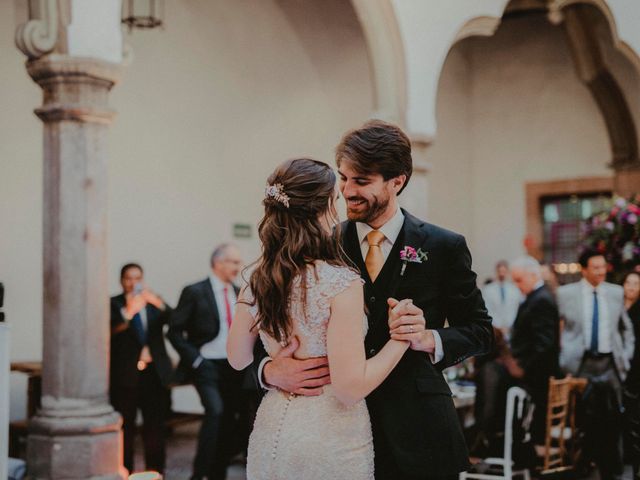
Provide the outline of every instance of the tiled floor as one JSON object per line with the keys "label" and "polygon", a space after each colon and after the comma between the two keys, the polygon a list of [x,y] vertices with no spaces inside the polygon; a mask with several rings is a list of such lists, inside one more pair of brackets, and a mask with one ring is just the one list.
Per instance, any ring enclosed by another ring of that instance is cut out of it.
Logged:
{"label": "tiled floor", "polygon": [[[172,435],[168,440],[167,445],[167,463],[164,480],[188,480],[192,472],[191,467],[196,448],[199,423],[195,422],[176,427]],[[227,480],[245,480],[245,471],[244,467],[237,465],[233,465],[228,470]],[[139,441],[136,445],[136,461],[137,470],[143,469],[144,463],[142,452],[142,445]]]}

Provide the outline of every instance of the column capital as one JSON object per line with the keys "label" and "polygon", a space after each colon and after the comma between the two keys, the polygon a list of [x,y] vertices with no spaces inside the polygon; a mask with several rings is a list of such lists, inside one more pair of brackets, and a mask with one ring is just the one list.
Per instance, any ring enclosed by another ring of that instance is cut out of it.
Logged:
{"label": "column capital", "polygon": [[27,62],[26,67],[29,74],[36,83],[43,89],[44,95],[43,106],[34,110],[37,116],[46,123],[66,120],[87,123],[110,124],[116,112],[108,108],[108,92],[120,80],[123,69],[122,65],[91,58],[72,57],[64,55],[51,54],[41,58],[33,60]]}

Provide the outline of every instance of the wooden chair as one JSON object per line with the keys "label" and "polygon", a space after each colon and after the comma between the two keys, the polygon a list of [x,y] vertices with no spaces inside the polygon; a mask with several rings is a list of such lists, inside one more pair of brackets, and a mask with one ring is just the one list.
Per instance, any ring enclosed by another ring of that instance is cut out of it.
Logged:
{"label": "wooden chair", "polygon": [[577,398],[585,389],[588,380],[569,376],[562,379],[550,378],[546,419],[546,427],[545,444],[541,454],[543,458],[543,465],[540,473],[545,475],[567,471],[574,468],[578,450],[577,441],[577,431],[575,418]]}

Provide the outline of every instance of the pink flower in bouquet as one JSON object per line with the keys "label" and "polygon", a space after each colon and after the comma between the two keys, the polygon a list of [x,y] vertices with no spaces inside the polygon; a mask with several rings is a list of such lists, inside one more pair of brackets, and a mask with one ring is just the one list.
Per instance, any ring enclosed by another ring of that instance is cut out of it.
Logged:
{"label": "pink flower in bouquet", "polygon": [[628,211],[636,215],[640,215],[640,207],[634,204],[629,204],[627,208]]}
{"label": "pink flower in bouquet", "polygon": [[638,216],[634,213],[630,213],[627,218],[627,222],[632,225],[635,225],[638,221]]}

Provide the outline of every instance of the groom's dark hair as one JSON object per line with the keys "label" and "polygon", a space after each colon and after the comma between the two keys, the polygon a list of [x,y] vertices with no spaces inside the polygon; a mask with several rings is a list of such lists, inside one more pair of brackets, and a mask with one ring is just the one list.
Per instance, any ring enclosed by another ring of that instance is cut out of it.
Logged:
{"label": "groom's dark hair", "polygon": [[412,173],[411,143],[408,137],[398,126],[379,120],[370,120],[360,128],[352,130],[346,133],[336,148],[336,163],[339,168],[343,160],[348,160],[358,172],[366,175],[371,174],[381,174],[386,181],[401,175],[406,175],[406,182],[398,193],[399,195],[408,183]]}

